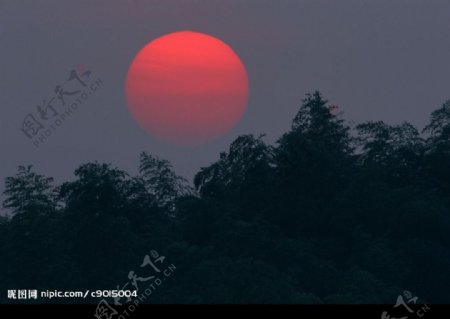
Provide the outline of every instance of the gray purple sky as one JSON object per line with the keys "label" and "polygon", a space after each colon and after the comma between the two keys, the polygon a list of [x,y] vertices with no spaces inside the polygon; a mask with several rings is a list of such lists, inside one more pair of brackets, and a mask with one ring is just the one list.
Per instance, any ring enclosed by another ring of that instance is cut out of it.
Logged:
{"label": "gray purple sky", "polygon": [[[450,1],[388,0],[367,1],[361,0],[324,1],[320,0],[237,1],[233,0],[163,0],[155,1],[133,0],[72,1],[56,0],[29,1],[0,0],[0,144],[1,156],[0,179],[15,174],[17,165],[33,164],[38,171],[54,177],[59,182],[73,178],[73,170],[82,163],[92,161],[109,162],[133,174],[137,172],[139,152],[145,151],[170,160],[178,173],[190,179],[199,168],[212,162],[241,133],[267,133],[266,141],[272,143],[287,130],[306,92],[320,90],[331,103],[338,104],[346,119],[356,121],[383,120],[391,124],[408,121],[421,128],[427,123],[429,114],[450,97]],[[181,147],[161,142],[146,133],[131,117],[125,104],[124,83],[128,67],[139,49],[156,37],[179,30],[190,30],[206,33],[219,38],[229,44],[241,58],[249,74],[250,100],[242,120],[226,135],[207,144],[195,147]],[[30,113],[37,114],[36,105],[54,96],[55,85],[65,83],[71,70],[80,64],[92,71],[92,76],[103,81],[101,87],[96,91],[37,148],[20,130],[25,116]]]}

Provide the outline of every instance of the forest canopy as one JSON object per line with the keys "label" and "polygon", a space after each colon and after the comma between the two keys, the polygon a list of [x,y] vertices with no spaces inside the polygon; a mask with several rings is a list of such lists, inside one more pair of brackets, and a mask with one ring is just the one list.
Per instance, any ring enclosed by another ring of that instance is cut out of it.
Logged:
{"label": "forest canopy", "polygon": [[[244,135],[239,137],[212,163],[197,173],[192,184],[176,174],[168,161],[146,152],[140,154],[139,174],[135,177],[107,163],[85,163],[75,170],[75,180],[56,185],[51,177],[41,175],[30,166],[19,166],[16,175],[6,178],[3,207],[9,217],[0,217],[0,288],[53,290],[115,289],[126,282],[131,270],[139,268],[145,255],[154,250],[176,266],[176,272],[148,299],[147,303],[391,303],[406,289],[430,303],[444,303],[450,300],[450,113],[450,100],[431,114],[428,124],[422,132],[409,123],[389,125],[379,120],[362,123],[352,128],[318,91],[306,95],[288,131],[272,146],[264,142],[264,136]],[[76,302],[96,303],[99,299],[90,298]],[[54,299],[47,302],[71,302],[75,300]],[[0,302],[7,302],[6,295],[1,294]]]}

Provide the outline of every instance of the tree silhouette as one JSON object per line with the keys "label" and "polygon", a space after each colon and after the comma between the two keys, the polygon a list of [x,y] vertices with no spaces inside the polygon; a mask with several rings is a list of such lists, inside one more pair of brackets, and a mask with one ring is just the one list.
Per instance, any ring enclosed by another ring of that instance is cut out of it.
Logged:
{"label": "tree silhouette", "polygon": [[52,187],[53,178],[48,178],[32,171],[32,165],[27,166],[19,166],[17,175],[14,177],[6,177],[4,196],[6,194],[6,198],[3,203],[3,207],[12,210],[12,214],[15,215],[26,213],[31,211],[36,212],[43,212],[47,210],[55,208],[54,201],[54,197],[55,195],[53,185]]}
{"label": "tree silhouette", "polygon": [[[0,287],[34,287],[40,290],[119,289],[142,268],[144,256],[155,249],[176,265],[176,273],[147,299],[145,303],[391,303],[405,290],[410,290],[426,303],[446,303],[450,298],[448,287],[450,280],[450,101],[432,113],[430,122],[422,132],[409,123],[389,125],[381,121],[371,121],[357,125],[354,136],[341,114],[337,114],[319,92],[306,95],[289,131],[282,135],[275,145],[267,145],[261,136],[241,135],[208,166],[201,168],[194,178],[193,188],[184,178],[177,175],[168,161],[144,152],[140,154],[139,174],[135,177],[106,163],[86,163],[75,169],[75,179],[55,186],[52,178],[35,173],[31,166],[19,166],[17,175],[6,178],[3,207],[11,215],[0,218]],[[74,302],[70,299],[41,299],[37,302]],[[83,302],[97,303],[99,299],[89,298]],[[12,302],[1,294],[0,302]]]}

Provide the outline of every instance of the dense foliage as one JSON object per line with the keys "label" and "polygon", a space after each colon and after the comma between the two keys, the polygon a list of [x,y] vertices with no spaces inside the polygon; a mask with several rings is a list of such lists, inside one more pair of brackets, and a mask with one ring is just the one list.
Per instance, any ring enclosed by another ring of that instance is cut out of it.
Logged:
{"label": "dense foliage", "polygon": [[[52,179],[38,174],[30,167],[19,167],[17,175],[6,179],[4,208],[10,212],[9,218],[0,217],[0,301],[7,302],[6,289],[73,290],[114,289],[128,281],[130,271],[138,269],[144,256],[154,249],[176,266],[176,272],[146,301],[152,303],[393,303],[404,290],[409,290],[427,302],[444,303],[450,300],[450,135],[450,101],[432,113],[430,121],[422,133],[409,123],[392,126],[380,121],[360,124],[351,129],[319,93],[307,94],[289,130],[272,146],[265,143],[262,136],[247,135],[238,137],[217,161],[199,171],[194,178],[194,187],[173,172],[170,163],[147,153],[140,154],[140,174],[134,177],[108,164],[86,163],[75,171],[76,180],[55,186]],[[49,302],[84,302],[79,300],[54,299]]]}

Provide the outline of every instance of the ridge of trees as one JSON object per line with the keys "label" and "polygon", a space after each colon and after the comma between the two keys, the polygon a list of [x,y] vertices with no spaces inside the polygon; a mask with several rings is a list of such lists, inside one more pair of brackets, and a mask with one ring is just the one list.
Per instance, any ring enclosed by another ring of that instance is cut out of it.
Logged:
{"label": "ridge of trees", "polygon": [[[450,100],[432,113],[428,124],[422,132],[409,123],[389,125],[381,121],[371,121],[357,125],[354,135],[341,114],[335,114],[319,91],[306,95],[289,131],[282,135],[274,145],[265,144],[264,136],[240,135],[219,158],[196,174],[192,186],[174,172],[170,162],[144,152],[140,154],[139,173],[136,177],[110,165],[96,162],[83,164],[75,170],[75,180],[54,186],[53,179],[36,173],[31,166],[19,166],[16,176],[6,178],[3,207],[10,212],[10,217],[0,217],[0,287],[33,287],[44,290],[115,289],[152,248],[177,265],[177,272],[147,301],[151,303],[391,303],[406,289],[430,303],[444,303],[450,300],[450,175]],[[0,302],[8,302],[3,295]]]}

